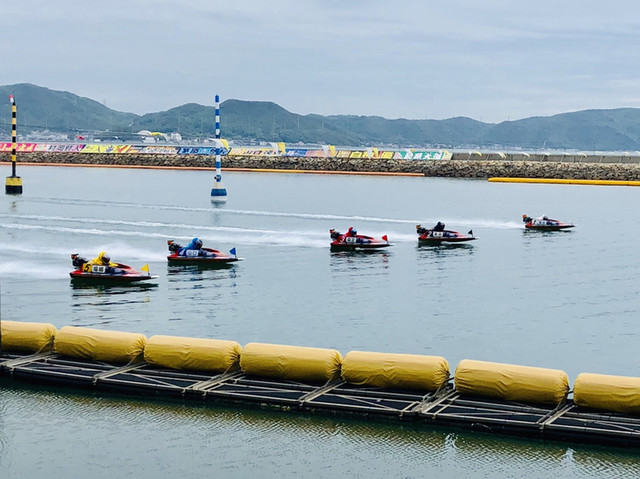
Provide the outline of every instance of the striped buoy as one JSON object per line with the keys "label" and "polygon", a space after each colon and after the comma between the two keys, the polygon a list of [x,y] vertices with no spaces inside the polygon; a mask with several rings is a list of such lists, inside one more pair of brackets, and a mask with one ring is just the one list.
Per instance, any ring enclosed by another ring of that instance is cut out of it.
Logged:
{"label": "striped buoy", "polygon": [[211,191],[211,202],[225,202],[227,197],[227,192],[222,183],[221,168],[221,157],[222,149],[224,145],[220,136],[220,118],[219,99],[219,95],[215,95],[215,121],[216,155],[216,175],[214,179],[215,180]]}
{"label": "striped buoy", "polygon": [[12,111],[12,151],[11,155],[12,173],[10,177],[6,177],[6,194],[17,195],[22,194],[22,178],[16,175],[17,147],[17,106],[13,97],[13,95],[9,95]]}

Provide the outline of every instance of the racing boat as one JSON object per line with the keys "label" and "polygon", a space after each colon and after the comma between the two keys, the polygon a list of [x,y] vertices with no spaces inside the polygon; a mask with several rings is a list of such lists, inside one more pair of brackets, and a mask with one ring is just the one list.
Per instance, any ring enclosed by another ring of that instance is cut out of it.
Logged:
{"label": "racing boat", "polygon": [[473,235],[473,231],[471,230],[466,234],[458,233],[460,232],[445,229],[439,230],[434,228],[430,229],[422,228],[421,225],[416,225],[416,228],[418,236],[418,242],[420,246],[428,245],[455,244],[462,243],[478,239]]}
{"label": "racing boat", "polygon": [[373,251],[385,248],[391,246],[386,235],[382,236],[380,240],[373,237],[364,235],[359,235],[356,230],[350,227],[347,233],[344,234],[340,233],[333,229],[330,230],[330,234],[332,241],[330,244],[331,251]]}
{"label": "racing boat", "polygon": [[224,254],[218,250],[201,246],[197,249],[184,248],[173,240],[167,240],[169,250],[171,254],[166,257],[170,265],[185,264],[192,264],[213,266],[218,265],[225,265],[242,260],[237,256],[235,247],[230,250],[231,255]]}
{"label": "racing boat", "polygon": [[549,218],[545,215],[538,218],[532,218],[523,213],[522,219],[525,224],[525,229],[548,231],[564,230],[565,229],[573,228],[575,225],[568,223],[564,223],[554,219]]}
{"label": "racing boat", "polygon": [[157,276],[150,275],[148,264],[145,264],[139,271],[126,264],[119,263],[99,264],[93,264],[75,253],[71,255],[72,263],[76,270],[69,273],[72,281],[80,281],[104,283],[116,283],[125,284],[157,278]]}

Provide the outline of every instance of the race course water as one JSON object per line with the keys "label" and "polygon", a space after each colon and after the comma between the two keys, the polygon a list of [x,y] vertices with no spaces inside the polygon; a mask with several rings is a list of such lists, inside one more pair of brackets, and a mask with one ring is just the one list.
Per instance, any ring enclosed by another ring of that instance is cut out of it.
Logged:
{"label": "race course water", "polygon": [[[441,355],[449,361],[452,370],[464,358],[564,369],[572,383],[579,372],[640,376],[637,348],[640,332],[638,189],[627,187],[515,184],[431,178],[224,173],[229,199],[224,205],[210,204],[211,172],[83,168],[21,167],[24,195],[3,197],[0,213],[0,291],[2,320],[32,321],[124,331],[237,340],[242,345],[253,341],[338,349],[343,355],[352,350]],[[0,470],[3,478],[49,477],[200,477],[213,474],[231,477],[559,477],[640,477],[640,457],[633,451],[516,439],[482,434],[369,421],[227,407],[208,407],[87,394],[59,389],[24,387],[5,381],[0,382]],[[104,249],[112,259],[139,268],[147,262],[157,281],[126,287],[75,286],[70,283],[71,252],[91,259]],[[184,244],[195,236],[224,253],[234,247],[243,261],[226,270],[167,266],[167,239]],[[330,253],[328,229],[346,230],[350,225],[371,236],[387,234],[394,247],[371,254]],[[431,226],[439,220],[463,234],[472,229],[478,240],[463,246],[418,247],[415,225]],[[546,215],[578,225],[571,231],[546,233],[525,231],[520,219],[522,214]]]}

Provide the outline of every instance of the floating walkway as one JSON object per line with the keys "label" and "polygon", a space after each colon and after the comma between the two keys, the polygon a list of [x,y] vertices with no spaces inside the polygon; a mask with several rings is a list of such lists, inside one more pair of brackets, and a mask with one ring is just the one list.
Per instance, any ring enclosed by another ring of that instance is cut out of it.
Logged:
{"label": "floating walkway", "polygon": [[353,351],[343,357],[336,350],[257,343],[250,343],[243,348],[233,341],[165,336],[146,337],[139,334],[70,327],[57,330],[51,324],[3,322],[0,375],[19,381],[102,392],[170,398],[199,403],[239,404],[278,408],[284,411],[359,415],[373,420],[384,419],[559,440],[640,447],[639,378],[581,374],[574,385],[573,398],[569,398],[568,382],[564,371],[469,360],[462,360],[456,369],[453,384],[449,377],[448,364],[442,357]]}
{"label": "floating walkway", "polygon": [[558,184],[570,184],[589,185],[612,186],[640,186],[640,181],[630,180],[599,180],[577,179],[540,178],[529,178],[507,177],[490,177],[487,181],[492,182],[521,183],[535,183]]}

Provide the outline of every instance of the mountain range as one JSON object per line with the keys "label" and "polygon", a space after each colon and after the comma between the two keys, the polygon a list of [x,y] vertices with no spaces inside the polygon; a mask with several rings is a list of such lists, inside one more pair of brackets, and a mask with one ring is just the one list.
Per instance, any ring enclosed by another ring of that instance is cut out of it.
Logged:
{"label": "mountain range", "polygon": [[[621,151],[640,150],[640,109],[626,108],[603,110],[586,110],[543,117],[535,117],[492,124],[464,117],[436,120],[387,119],[377,116],[334,115],[326,116],[313,114],[301,115],[290,112],[273,102],[229,99],[221,104],[222,137],[240,143],[283,141],[288,144],[328,144],[353,147],[374,146],[459,148],[486,147],[537,149],[567,149],[597,151]],[[215,132],[214,107],[190,103],[164,111],[140,115],[112,110],[99,102],[67,92],[52,90],[44,87],[24,83],[0,86],[0,98],[8,98],[10,93],[17,99],[19,132],[23,135],[43,130],[68,134],[70,139],[80,136],[108,139],[116,138],[123,140],[138,138],[135,133],[141,130],[159,131],[165,133],[179,132],[185,139],[213,137]],[[1,128],[0,139],[11,140],[11,113],[8,107],[0,117]]]}

